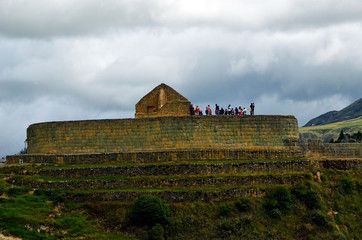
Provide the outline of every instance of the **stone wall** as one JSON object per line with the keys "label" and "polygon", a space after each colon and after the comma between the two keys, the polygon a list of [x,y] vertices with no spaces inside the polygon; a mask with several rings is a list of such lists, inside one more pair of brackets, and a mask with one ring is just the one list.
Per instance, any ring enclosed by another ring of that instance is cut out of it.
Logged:
{"label": "stone wall", "polygon": [[296,182],[303,180],[303,175],[269,175],[243,176],[227,177],[217,178],[204,176],[202,177],[193,177],[181,179],[153,178],[144,179],[108,180],[94,180],[74,181],[70,180],[66,181],[23,181],[17,182],[16,179],[7,181],[11,184],[25,186],[33,188],[37,188],[50,189],[54,188],[71,190],[78,189],[134,189],[141,189],[148,188],[153,189],[182,188],[194,188],[217,187],[248,185],[277,184],[293,184]]}
{"label": "stone wall", "polygon": [[311,162],[311,166],[315,168],[331,168],[339,170],[346,170],[361,171],[362,169],[362,160],[360,159],[354,159],[356,160],[350,159],[346,160],[340,159],[338,160],[315,160]]}
{"label": "stone wall", "polygon": [[72,178],[96,177],[105,176],[121,176],[126,177],[147,176],[170,175],[191,175],[214,174],[232,174],[255,173],[276,173],[286,171],[290,172],[305,171],[310,167],[310,160],[296,160],[294,161],[271,161],[259,162],[237,163],[209,163],[179,164],[163,164],[140,166],[108,167],[89,167],[75,168],[53,169],[45,169],[35,173],[42,176]]}
{"label": "stone wall", "polygon": [[66,164],[93,164],[116,163],[146,163],[190,161],[201,161],[238,160],[257,160],[299,159],[303,157],[303,155],[300,151],[288,150],[235,150],[221,149],[209,150],[202,149],[198,150],[190,150],[151,152],[103,153],[105,154],[31,154],[7,156],[7,164],[30,163],[43,163]]}
{"label": "stone wall", "polygon": [[362,143],[323,143],[323,142],[319,140],[309,139],[308,140],[304,139],[300,139],[299,142],[300,149],[302,150],[305,155],[314,156],[338,157],[349,157],[362,158]]}
{"label": "stone wall", "polygon": [[130,191],[120,192],[108,192],[86,193],[85,194],[79,193],[65,193],[65,197],[73,201],[78,202],[101,201],[116,201],[129,202],[133,201],[139,197],[143,195],[156,196],[168,202],[188,202],[201,201],[208,202],[212,200],[214,201],[235,199],[241,197],[261,197],[265,195],[265,189],[257,188],[247,188],[245,189],[234,189],[223,191],[202,191],[174,192],[170,191],[154,192],[150,191],[146,192],[134,192]]}
{"label": "stone wall", "polygon": [[298,138],[298,127],[296,118],[292,116],[187,116],[183,117],[142,118],[138,119],[73,121],[63,122],[49,122],[30,125],[27,130],[28,154],[67,154],[90,153],[134,152],[201,149],[249,149],[280,150],[291,149],[285,140]]}

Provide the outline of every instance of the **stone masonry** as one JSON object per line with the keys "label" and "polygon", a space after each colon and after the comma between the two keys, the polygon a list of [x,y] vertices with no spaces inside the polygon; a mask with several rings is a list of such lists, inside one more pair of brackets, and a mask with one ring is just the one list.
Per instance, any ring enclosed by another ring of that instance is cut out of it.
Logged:
{"label": "stone masonry", "polygon": [[290,150],[290,145],[285,142],[298,139],[298,127],[296,118],[292,116],[193,116],[149,118],[110,120],[98,120],[55,122],[42,123],[30,125],[27,130],[28,154],[80,154],[126,152],[139,152],[202,149],[237,149],[260,150]]}
{"label": "stone masonry", "polygon": [[185,116],[190,115],[190,101],[188,100],[172,88],[165,84],[160,84],[138,102],[135,107],[136,109],[135,117],[138,118],[153,117],[176,116]]}

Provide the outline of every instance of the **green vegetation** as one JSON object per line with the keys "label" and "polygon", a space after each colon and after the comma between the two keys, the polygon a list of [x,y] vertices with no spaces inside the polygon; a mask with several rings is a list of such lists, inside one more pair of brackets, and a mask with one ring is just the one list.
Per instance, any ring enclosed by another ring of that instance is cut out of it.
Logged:
{"label": "green vegetation", "polygon": [[330,141],[330,143],[361,143],[362,141],[362,135],[361,131],[358,131],[358,132],[351,135],[352,134],[344,134],[343,130],[342,129],[337,140],[335,142],[333,138]]}
{"label": "green vegetation", "polygon": [[234,205],[235,205],[236,208],[241,212],[245,212],[249,210],[250,210],[251,204],[251,199],[249,198],[243,197],[245,198],[241,198],[237,199],[237,200]]}
{"label": "green vegetation", "polygon": [[362,133],[362,117],[357,118],[333,123],[322,125],[311,126],[299,128],[299,131],[302,138],[319,139],[320,139],[324,142],[330,142],[332,138],[333,139],[338,139],[339,136],[341,131],[343,130],[344,134],[347,134],[352,135],[358,133],[360,130]]}
{"label": "green vegetation", "polygon": [[[34,180],[43,180],[42,175],[27,176],[4,172],[0,176],[0,233],[15,236],[25,239],[252,239],[359,239],[362,234],[362,223],[360,219],[362,212],[361,190],[362,182],[359,172],[328,169],[313,169],[306,172],[291,172],[287,175],[302,175],[301,180],[295,184],[253,185],[210,187],[201,188],[194,186],[165,189],[86,189],[82,190],[40,189],[32,189],[20,186],[14,186],[6,182],[14,179],[25,181],[29,177]],[[209,191],[219,195],[224,191],[229,191],[259,187],[265,191],[265,196],[257,197],[239,197],[216,200],[176,203],[167,203],[159,198],[147,195],[159,191],[181,192],[196,191]],[[113,201],[76,203],[67,198],[67,194],[85,194],[117,192],[118,191],[138,192],[141,196],[133,202],[125,202]],[[31,171],[34,166],[19,166],[21,171],[13,167],[12,172]],[[320,172],[321,183],[314,178],[316,172]],[[155,177],[143,177],[138,179],[155,179]],[[221,178],[226,176],[221,174],[213,176]],[[263,176],[259,172],[251,176]],[[269,175],[286,175],[281,173],[274,174]],[[183,177],[174,175],[175,178]],[[143,192],[148,194],[142,196]]]}
{"label": "green vegetation", "polygon": [[134,206],[131,209],[128,216],[129,224],[139,226],[147,226],[152,227],[157,224],[160,224],[164,226],[169,223],[169,206],[164,201],[159,198],[150,196],[142,196],[135,200]]}

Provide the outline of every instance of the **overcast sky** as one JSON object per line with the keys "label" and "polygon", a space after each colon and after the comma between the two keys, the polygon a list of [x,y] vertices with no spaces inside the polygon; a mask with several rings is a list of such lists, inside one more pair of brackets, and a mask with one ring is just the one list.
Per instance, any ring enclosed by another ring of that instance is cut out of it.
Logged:
{"label": "overcast sky", "polygon": [[248,0],[244,1],[228,0],[54,0],[0,0],[0,157],[18,153],[23,148],[26,137],[26,128],[33,123],[51,121],[116,118],[134,118],[135,103],[160,83],[166,83],[202,109],[208,104],[230,105],[247,107],[253,101],[256,105],[255,114],[272,114],[295,115],[300,127],[312,118],[331,110],[339,110],[362,97],[362,0]]}

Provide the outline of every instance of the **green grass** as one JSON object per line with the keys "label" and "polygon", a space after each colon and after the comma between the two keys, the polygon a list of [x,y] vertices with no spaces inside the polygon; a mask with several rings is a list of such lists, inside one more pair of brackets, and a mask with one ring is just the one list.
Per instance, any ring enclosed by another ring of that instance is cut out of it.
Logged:
{"label": "green grass", "polygon": [[327,130],[339,128],[343,128],[360,127],[362,126],[362,116],[357,118],[349,120],[333,123],[323,125],[319,125],[315,126],[305,127],[299,128],[299,131],[302,133],[313,130]]}
{"label": "green grass", "polygon": [[91,168],[114,167],[147,167],[160,166],[171,165],[194,164],[211,164],[244,163],[273,162],[294,161],[306,160],[306,158],[299,158],[295,159],[277,159],[273,160],[267,159],[240,160],[204,160],[182,161],[174,161],[151,163],[113,163],[91,164],[34,164],[12,165],[0,165],[0,173],[19,173],[25,170],[29,173],[33,172],[37,172],[40,170],[47,170],[68,169],[77,168],[75,169],[84,168]]}
{"label": "green grass", "polygon": [[[362,180],[358,171],[341,171],[330,169],[318,169],[321,173],[322,183],[313,181],[311,175],[316,173],[317,169],[303,173],[306,176],[302,182],[303,186],[301,192],[313,191],[320,199],[320,206],[311,208],[306,201],[293,194],[291,196],[292,201],[289,210],[282,214],[277,218],[270,216],[264,207],[264,197],[250,199],[250,206],[244,211],[240,211],[236,203],[239,199],[230,199],[222,201],[179,203],[171,204],[170,225],[164,227],[164,234],[167,239],[300,239],[359,239],[362,234],[362,223],[360,219],[362,212],[361,190]],[[127,226],[127,215],[133,203],[117,202],[95,202],[75,203],[68,200],[61,201],[55,200],[46,192],[32,193],[25,188],[21,188],[9,197],[5,195],[12,186],[4,181],[4,177],[13,176],[9,174],[1,174],[0,185],[4,193],[0,199],[0,232],[26,239],[139,239],[147,233],[152,232],[149,226]],[[168,191],[172,192],[207,191],[214,192],[241,189],[258,188],[272,193],[278,185],[250,185],[245,186],[194,188],[152,189],[72,190],[74,191],[54,190],[54,194],[62,193],[81,194],[103,193],[120,191],[125,192],[153,192]],[[286,189],[292,189],[294,185],[285,184]],[[212,177],[223,177],[228,176],[220,174]]]}
{"label": "green grass", "polygon": [[342,129],[343,129],[345,134],[346,133],[352,134],[362,130],[362,117],[361,117],[350,120],[349,120],[333,123],[322,125],[306,127],[302,127],[298,129],[301,135],[307,138],[316,138],[321,139],[325,141],[329,141],[332,138],[337,139],[339,134]]}
{"label": "green grass", "polygon": [[9,235],[19,237],[23,239],[42,239],[46,240],[59,239],[75,239],[79,238],[86,239],[134,239],[119,233],[107,233],[100,227],[98,223],[82,210],[79,205],[65,202],[58,203],[45,194],[38,195],[27,192],[20,192],[19,194],[4,198],[0,197],[0,231],[5,235]]}
{"label": "green grass", "polygon": [[235,173],[221,174],[223,173],[215,174],[201,174],[183,175],[179,174],[175,175],[161,175],[139,176],[132,177],[118,176],[101,176],[91,177],[73,178],[59,177],[55,177],[36,175],[13,175],[9,178],[15,180],[18,182],[22,181],[26,182],[35,181],[51,181],[55,182],[62,181],[83,181],[90,180],[94,181],[107,180],[140,180],[138,181],[145,180],[163,180],[182,179],[180,180],[189,179],[205,179],[210,178],[219,179],[228,178],[249,177],[268,176],[299,175],[307,173],[302,171],[298,172],[287,170],[284,171],[276,172],[277,173],[267,172],[255,172]]}

